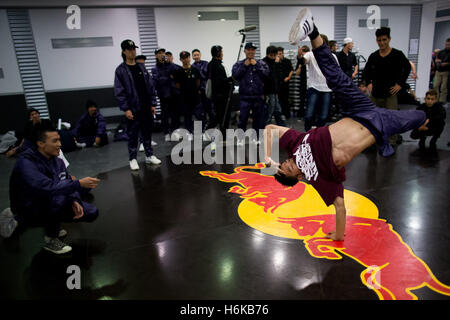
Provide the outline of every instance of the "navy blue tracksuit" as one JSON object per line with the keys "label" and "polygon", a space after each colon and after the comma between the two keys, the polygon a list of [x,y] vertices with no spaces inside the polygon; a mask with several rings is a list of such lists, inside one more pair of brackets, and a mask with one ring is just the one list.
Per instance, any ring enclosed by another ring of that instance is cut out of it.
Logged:
{"label": "navy blue tracksuit", "polygon": [[101,145],[104,145],[108,143],[108,140],[106,130],[106,121],[102,115],[98,111],[92,118],[87,111],[79,120],[72,131],[72,133],[76,138],[78,143],[86,143],[87,146],[90,147],[94,144],[97,137],[101,138]]}
{"label": "navy blue tracksuit", "polygon": [[133,66],[129,66],[124,62],[117,67],[115,72],[114,91],[117,102],[120,109],[125,112],[129,109],[133,114],[135,119],[131,120],[127,119],[128,150],[129,154],[129,160],[136,159],[139,135],[140,130],[146,155],[148,157],[153,156],[153,150],[151,146],[151,139],[153,124],[153,116],[151,112],[151,106],[156,106],[156,93],[153,82],[148,72],[143,64],[137,63]]}
{"label": "navy blue tracksuit", "polygon": [[253,123],[253,127],[256,131],[259,138],[259,130],[264,128],[263,118],[264,112],[264,82],[267,78],[269,74],[269,68],[264,61],[258,60],[255,65],[245,65],[245,59],[234,64],[232,71],[233,78],[239,81],[240,107],[240,113],[238,127],[239,128],[245,131],[250,113],[250,109],[252,111]]}
{"label": "navy blue tracksuit", "polygon": [[[35,226],[44,226],[46,236],[53,238],[57,237],[60,229],[60,222],[92,222],[97,218],[99,213],[97,208],[91,204],[81,201],[79,194],[87,190],[81,187],[78,180],[74,181],[71,178],[62,160],[56,157],[51,158],[50,160],[45,157],[33,146],[20,154],[13,169],[10,179],[10,203],[11,209],[19,223]],[[82,218],[73,221],[74,213],[72,209],[72,205],[76,200],[83,208],[84,214]]]}

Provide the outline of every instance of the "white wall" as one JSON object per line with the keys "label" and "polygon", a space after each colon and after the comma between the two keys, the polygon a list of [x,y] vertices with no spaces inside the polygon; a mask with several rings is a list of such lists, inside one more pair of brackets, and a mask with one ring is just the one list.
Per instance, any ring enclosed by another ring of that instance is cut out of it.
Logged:
{"label": "white wall", "polygon": [[[272,42],[288,42],[289,31],[299,12],[303,7],[284,6],[280,7],[272,6],[259,7],[260,28],[261,56],[264,57],[266,48]],[[310,8],[312,12],[320,33],[327,35],[330,40],[334,38],[334,7],[330,6],[329,7],[325,6],[321,7],[313,6]]]}
{"label": "white wall", "polygon": [[3,70],[4,78],[0,80],[0,95],[7,94],[22,94],[23,90],[18,67],[14,48],[11,36],[7,18],[6,10],[0,10],[0,41],[2,49],[0,51],[0,66]]}
{"label": "white wall", "polygon": [[[211,59],[210,50],[213,45],[222,45],[224,53],[224,58],[223,62],[226,67],[231,73],[232,66],[236,61],[241,41],[241,37],[236,31],[244,27],[245,20],[243,7],[186,7],[182,8],[155,8],[155,16],[158,42],[159,46],[173,53],[174,57],[174,63],[181,64],[179,57],[179,53],[184,50],[189,51],[198,48],[202,53],[202,59],[208,61]],[[239,16],[239,20],[221,21],[198,21],[198,11],[238,11]]]}
{"label": "white wall", "polygon": [[430,69],[431,61],[431,56],[433,48],[433,44],[435,24],[436,10],[437,5],[435,1],[434,3],[429,3],[423,6],[422,13],[419,47],[418,65],[417,70],[418,79],[416,82],[416,95],[420,98],[424,98],[425,94],[428,90],[429,86]]}
{"label": "white wall", "polygon": [[[348,6],[347,17],[347,36],[352,38],[355,44],[354,51],[359,50],[359,54],[364,56],[367,60],[371,53],[379,49],[376,42],[375,29],[361,28],[359,26],[359,19],[367,19],[370,15],[366,13],[367,6]],[[381,10],[381,19],[389,19],[389,26],[391,29],[391,47],[401,50],[407,57],[409,46],[410,22],[411,8],[408,6],[380,6]]]}
{"label": "white wall", "polygon": [[[81,30],[69,30],[66,26],[67,15],[65,9],[30,9],[30,16],[41,68],[45,90],[48,91],[70,89],[113,86],[115,68],[122,62],[120,43],[125,39],[131,39],[139,43],[136,9],[132,8],[96,9],[81,8]],[[97,47],[52,49],[51,38],[103,37],[101,36],[113,36],[113,47]]]}

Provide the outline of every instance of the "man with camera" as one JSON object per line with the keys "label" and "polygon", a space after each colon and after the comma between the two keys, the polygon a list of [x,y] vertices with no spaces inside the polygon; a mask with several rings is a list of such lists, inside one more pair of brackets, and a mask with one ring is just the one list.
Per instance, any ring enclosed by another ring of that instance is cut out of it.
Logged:
{"label": "man with camera", "polygon": [[[255,60],[255,53],[257,48],[252,42],[248,42],[245,46],[244,52],[247,57],[243,60],[239,61],[234,64],[232,71],[233,78],[239,82],[240,106],[240,112],[238,124],[238,129],[246,130],[247,122],[251,111],[252,113],[253,127],[256,131],[257,136],[255,141],[257,141],[259,137],[259,130],[264,128],[263,118],[264,108],[264,95],[263,91],[264,83],[269,74],[269,69],[266,63],[260,60]],[[238,146],[244,144],[243,137],[239,137],[237,144]]]}

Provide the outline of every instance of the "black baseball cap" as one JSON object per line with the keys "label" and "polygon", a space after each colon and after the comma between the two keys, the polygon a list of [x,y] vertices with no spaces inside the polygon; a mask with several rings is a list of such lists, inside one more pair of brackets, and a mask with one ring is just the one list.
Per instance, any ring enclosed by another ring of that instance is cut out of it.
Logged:
{"label": "black baseball cap", "polygon": [[155,55],[162,51],[164,52],[167,51],[163,48],[157,48],[155,51]]}
{"label": "black baseball cap", "polygon": [[140,60],[141,59],[146,60],[147,59],[145,55],[140,55],[136,56],[135,60]]}
{"label": "black baseball cap", "polygon": [[121,46],[122,50],[130,49],[139,48],[139,47],[135,45],[135,44],[132,40],[128,39],[123,41],[122,40]]}
{"label": "black baseball cap", "polygon": [[247,42],[245,45],[245,49],[251,49],[249,48],[256,49],[258,48],[254,45],[253,44],[252,42]]}
{"label": "black baseball cap", "polygon": [[181,51],[179,57],[180,55],[180,59],[182,59],[186,58],[190,56],[190,53],[186,51]]}

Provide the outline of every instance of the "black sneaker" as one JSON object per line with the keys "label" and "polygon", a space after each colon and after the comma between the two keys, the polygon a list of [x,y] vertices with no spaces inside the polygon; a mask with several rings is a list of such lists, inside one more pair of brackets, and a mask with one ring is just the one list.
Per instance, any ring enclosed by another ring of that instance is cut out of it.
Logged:
{"label": "black sneaker", "polygon": [[45,237],[45,241],[46,243],[43,248],[48,251],[52,252],[56,254],[63,254],[71,251],[72,249],[73,248],[63,242],[59,239],[57,238],[53,238]]}

